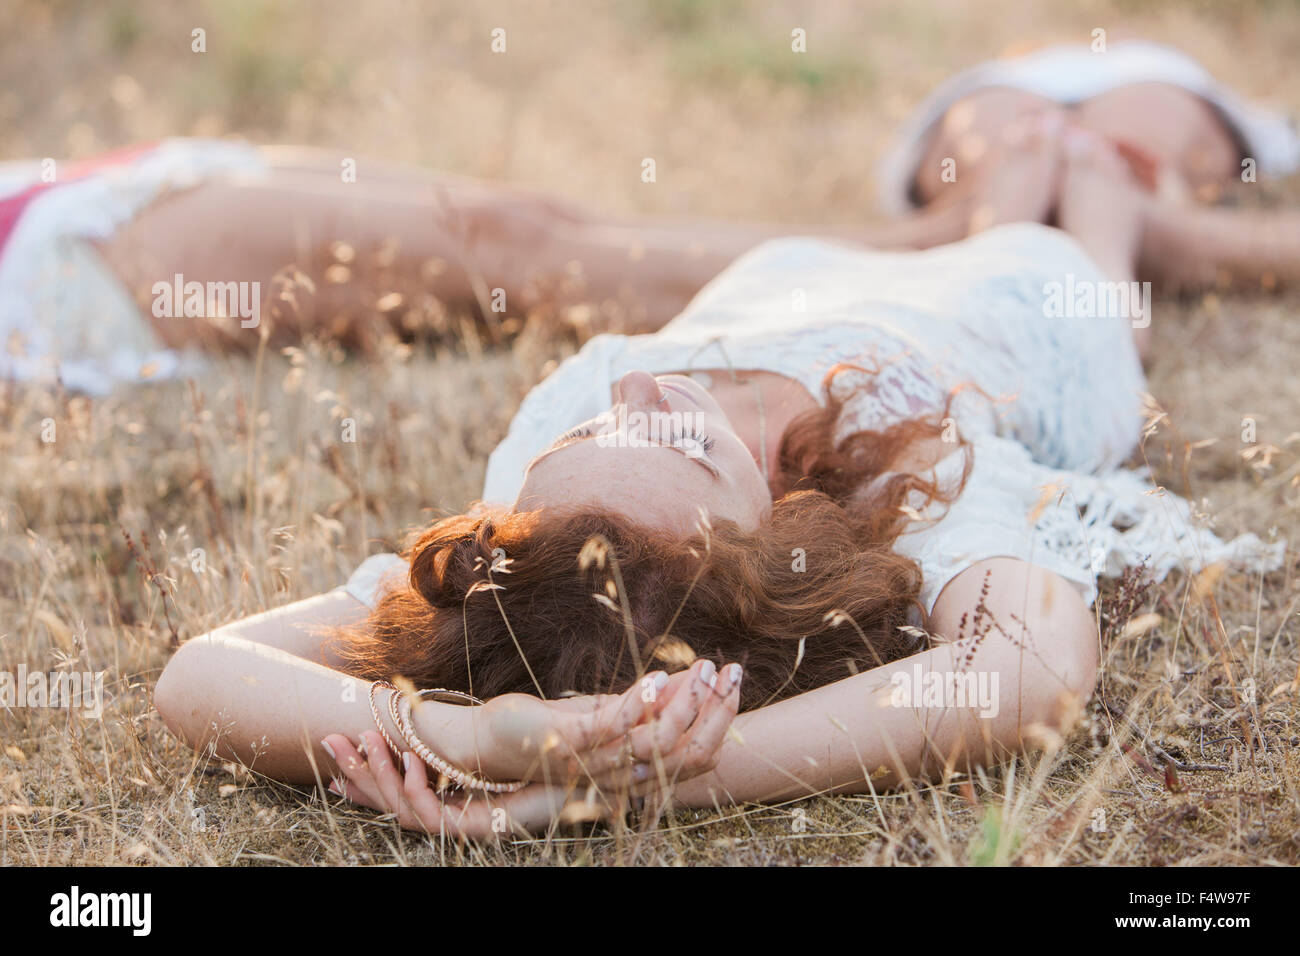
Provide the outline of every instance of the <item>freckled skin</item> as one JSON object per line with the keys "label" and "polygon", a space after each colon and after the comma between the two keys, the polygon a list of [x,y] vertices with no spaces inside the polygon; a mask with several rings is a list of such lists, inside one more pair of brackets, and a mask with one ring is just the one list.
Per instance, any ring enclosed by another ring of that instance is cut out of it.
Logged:
{"label": "freckled skin", "polygon": [[[533,461],[515,505],[516,510],[595,507],[617,510],[642,525],[689,536],[699,523],[701,509],[713,520],[728,520],[747,530],[755,529],[771,511],[771,497],[754,455],[723,409],[706,390],[685,376],[661,376],[660,381],[644,371],[625,374],[616,387],[617,398],[606,418],[589,421],[590,436],[560,444]],[[620,429],[632,429],[633,413],[689,413],[711,445],[702,456],[709,468],[679,450],[663,445],[644,444],[648,433],[643,423],[640,434],[621,434],[615,430],[604,431],[610,439],[603,444],[593,436],[619,417],[620,406],[627,407]]]}

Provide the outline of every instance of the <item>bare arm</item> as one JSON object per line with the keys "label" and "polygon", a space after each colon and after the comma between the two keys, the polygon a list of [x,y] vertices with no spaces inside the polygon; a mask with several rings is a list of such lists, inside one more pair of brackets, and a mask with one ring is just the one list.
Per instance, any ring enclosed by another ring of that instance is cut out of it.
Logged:
{"label": "bare arm", "polygon": [[[265,775],[290,783],[309,784],[334,773],[334,762],[319,743],[329,734],[341,733],[355,740],[375,726],[368,701],[369,683],[335,670],[339,662],[321,642],[328,627],[352,624],[365,618],[366,607],[341,588],[250,617],[191,639],[178,650],[160,677],[154,693],[155,705],[170,729],[196,751],[214,747],[219,756],[238,761]],[[464,745],[473,734],[465,725],[466,709],[445,705],[421,706],[415,718],[423,740],[436,743],[452,761],[465,760]]]}
{"label": "bare arm", "polygon": [[[1070,701],[1086,698],[1094,687],[1097,670],[1097,635],[1092,615],[1072,585],[1055,575],[1016,559],[996,558],[977,563],[950,581],[935,606],[931,625],[937,635],[956,638],[963,614],[974,618],[987,575],[989,591],[983,602],[995,624],[977,640],[947,641],[916,655],[737,717],[734,726],[738,736],[725,742],[716,769],[681,785],[674,796],[685,805],[706,806],[730,802],[767,801],[827,792],[857,792],[885,788],[905,778],[935,777],[943,767],[997,761],[1032,744],[1032,727],[1059,725]],[[975,699],[971,707],[923,706],[928,682],[951,675],[958,675]]]}
{"label": "bare arm", "polygon": [[[368,609],[341,588],[213,630],[186,642],[167,665],[155,688],[154,703],[169,728],[192,748],[237,761],[265,775],[294,784],[311,784],[333,775],[338,765],[350,775],[359,759],[353,746],[367,731],[378,742],[369,701],[370,683],[343,673],[324,638],[330,628],[362,622]],[[521,694],[506,694],[475,708],[424,700],[411,714],[418,737],[455,767],[477,771],[497,780],[527,779],[551,784],[585,776],[602,785],[631,771],[622,761],[611,766],[606,751],[634,727],[651,718],[660,766],[681,779],[707,769],[699,757],[713,755],[739,704],[738,682],[726,693],[713,694],[703,662],[672,679],[661,673],[646,675],[659,692],[647,700],[644,680],[623,693],[548,701]],[[391,741],[401,741],[386,713],[390,690],[377,691],[378,712]],[[551,801],[521,797],[535,822],[545,823]]]}

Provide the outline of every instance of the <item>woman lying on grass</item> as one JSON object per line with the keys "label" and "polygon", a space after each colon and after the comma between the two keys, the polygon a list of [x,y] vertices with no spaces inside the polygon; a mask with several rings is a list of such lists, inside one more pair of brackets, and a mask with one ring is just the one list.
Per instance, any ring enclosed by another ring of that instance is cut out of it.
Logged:
{"label": "woman lying on grass", "polygon": [[[332,789],[417,829],[480,838],[617,812],[628,796],[652,795],[695,807],[879,789],[1001,760],[1030,746],[1040,733],[1065,730],[1094,687],[1099,659],[1094,577],[1144,562],[1158,574],[1224,560],[1272,568],[1280,553],[1248,535],[1226,544],[1193,524],[1187,504],[1118,466],[1136,449],[1142,426],[1140,351],[1151,312],[1110,312],[1104,291],[1133,280],[1144,207],[1129,164],[1103,139],[1085,136],[1064,153],[1050,137],[1025,146],[1053,157],[1052,199],[1062,231],[1034,224],[1002,226],[927,252],[876,253],[807,238],[767,242],[734,262],[656,333],[597,336],[529,394],[489,463],[482,503],[425,530],[404,555],[371,556],[344,587],[201,635],[181,647],[158,681],[155,702],[168,725],[191,746],[238,760],[273,778],[307,785],[341,773]],[[1048,300],[1063,286],[1094,292],[1090,307],[1053,312]]]}
{"label": "woman lying on grass", "polygon": [[[1077,229],[1061,206],[1059,153],[1080,137],[1099,137],[1116,150],[1137,180],[1132,234],[1114,236],[1107,254],[1133,262],[1140,278],[1174,289],[1226,281],[1268,288],[1300,276],[1300,212],[1210,206],[1231,185],[1286,175],[1300,166],[1300,139],[1283,116],[1249,105],[1180,52],[1148,43],[1117,43],[1101,54],[1084,47],[1059,47],[978,65],[949,79],[904,122],[877,178],[893,222],[808,230],[694,220],[616,219],[537,192],[370,160],[355,161],[308,149],[175,138],[79,163],[0,162],[0,378],[50,382],[91,393],[183,372],[191,349],[253,351],[268,332],[272,347],[320,330],[361,348],[394,325],[409,334],[405,308],[376,309],[382,282],[418,277],[421,294],[491,316],[498,294],[519,315],[540,291],[553,303],[600,303],[624,332],[657,330],[730,262],[762,241],[797,231],[876,248],[930,248],[1002,223],[1030,221]],[[293,284],[287,294],[299,307],[251,317],[240,310],[259,292],[271,311],[280,271],[290,264],[318,279],[313,288]],[[157,296],[177,282],[210,290],[239,289],[239,295],[195,314]]]}
{"label": "woman lying on grass", "polygon": [[1176,49],[1143,41],[1125,41],[1100,50],[1084,44],[1053,46],[1020,56],[982,62],[947,79],[905,119],[879,165],[877,179],[882,206],[897,215],[937,221],[942,210],[966,210],[970,229],[1011,221],[1057,222],[1056,193],[1042,186],[1058,176],[1052,156],[1018,146],[1035,129],[1048,129],[1053,138],[1069,137],[1074,129],[1101,137],[1117,149],[1142,185],[1142,231],[1137,238],[1139,275],[1169,291],[1220,283],[1256,288],[1295,278],[1300,270],[1300,216],[1296,211],[1229,208],[1213,204],[1235,185],[1240,196],[1243,184],[1283,178],[1300,168],[1300,136],[1287,116],[1248,102],[1211,76],[1200,64]]}

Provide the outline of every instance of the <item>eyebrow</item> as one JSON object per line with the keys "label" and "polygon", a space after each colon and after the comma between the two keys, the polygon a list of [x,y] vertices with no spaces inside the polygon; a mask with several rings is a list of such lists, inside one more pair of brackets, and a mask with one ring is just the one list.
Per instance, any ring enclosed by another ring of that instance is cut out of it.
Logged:
{"label": "eyebrow", "polygon": [[[581,442],[594,440],[596,434],[588,434],[576,436],[560,442],[541,452],[528,463],[524,470],[525,477],[536,464],[555,452]],[[683,449],[669,443],[657,442],[647,442],[644,447],[658,447],[667,449],[677,452],[704,469],[713,479],[717,480],[721,478],[721,472],[702,457],[691,456]]]}

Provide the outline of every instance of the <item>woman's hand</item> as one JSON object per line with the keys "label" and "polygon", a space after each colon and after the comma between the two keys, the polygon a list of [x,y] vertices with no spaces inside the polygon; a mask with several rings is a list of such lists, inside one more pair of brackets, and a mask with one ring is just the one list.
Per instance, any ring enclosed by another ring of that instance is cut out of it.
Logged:
{"label": "woman's hand", "polygon": [[365,756],[342,734],[326,738],[346,778],[332,781],[329,790],[353,802],[394,816],[401,828],[465,839],[486,839],[507,835],[520,835],[544,829],[555,820],[565,819],[588,821],[608,818],[613,809],[608,803],[579,794],[568,795],[563,788],[534,783],[510,794],[460,793],[450,796],[438,793],[430,783],[424,762],[408,751],[401,756],[405,774],[396,767],[393,755],[378,733],[371,730],[360,735]]}
{"label": "woman's hand", "polygon": [[699,660],[690,668],[671,676],[661,671],[649,674],[621,695],[593,695],[549,701],[521,694],[502,695],[484,705],[477,750],[481,772],[493,779],[524,779],[552,784],[590,782],[604,789],[647,793],[712,769],[727,731],[738,710],[742,672],[739,664],[728,665],[718,672],[711,661]]}
{"label": "woman's hand", "polygon": [[[365,759],[344,735],[325,738],[347,780],[330,788],[370,808],[396,814],[403,827],[470,837],[519,829],[539,829],[568,811],[572,819],[601,819],[628,797],[667,792],[676,784],[712,769],[739,705],[742,669],[735,663],[718,672],[704,659],[679,674],[652,673],[621,695],[598,695],[549,701],[521,694],[502,695],[475,709],[473,732],[478,771],[493,780],[522,779],[533,781],[517,793],[502,795],[476,793],[445,800],[431,788],[423,761],[411,754],[403,777],[381,737],[372,731],[363,736]],[[568,796],[576,783],[587,790],[576,802]]]}

